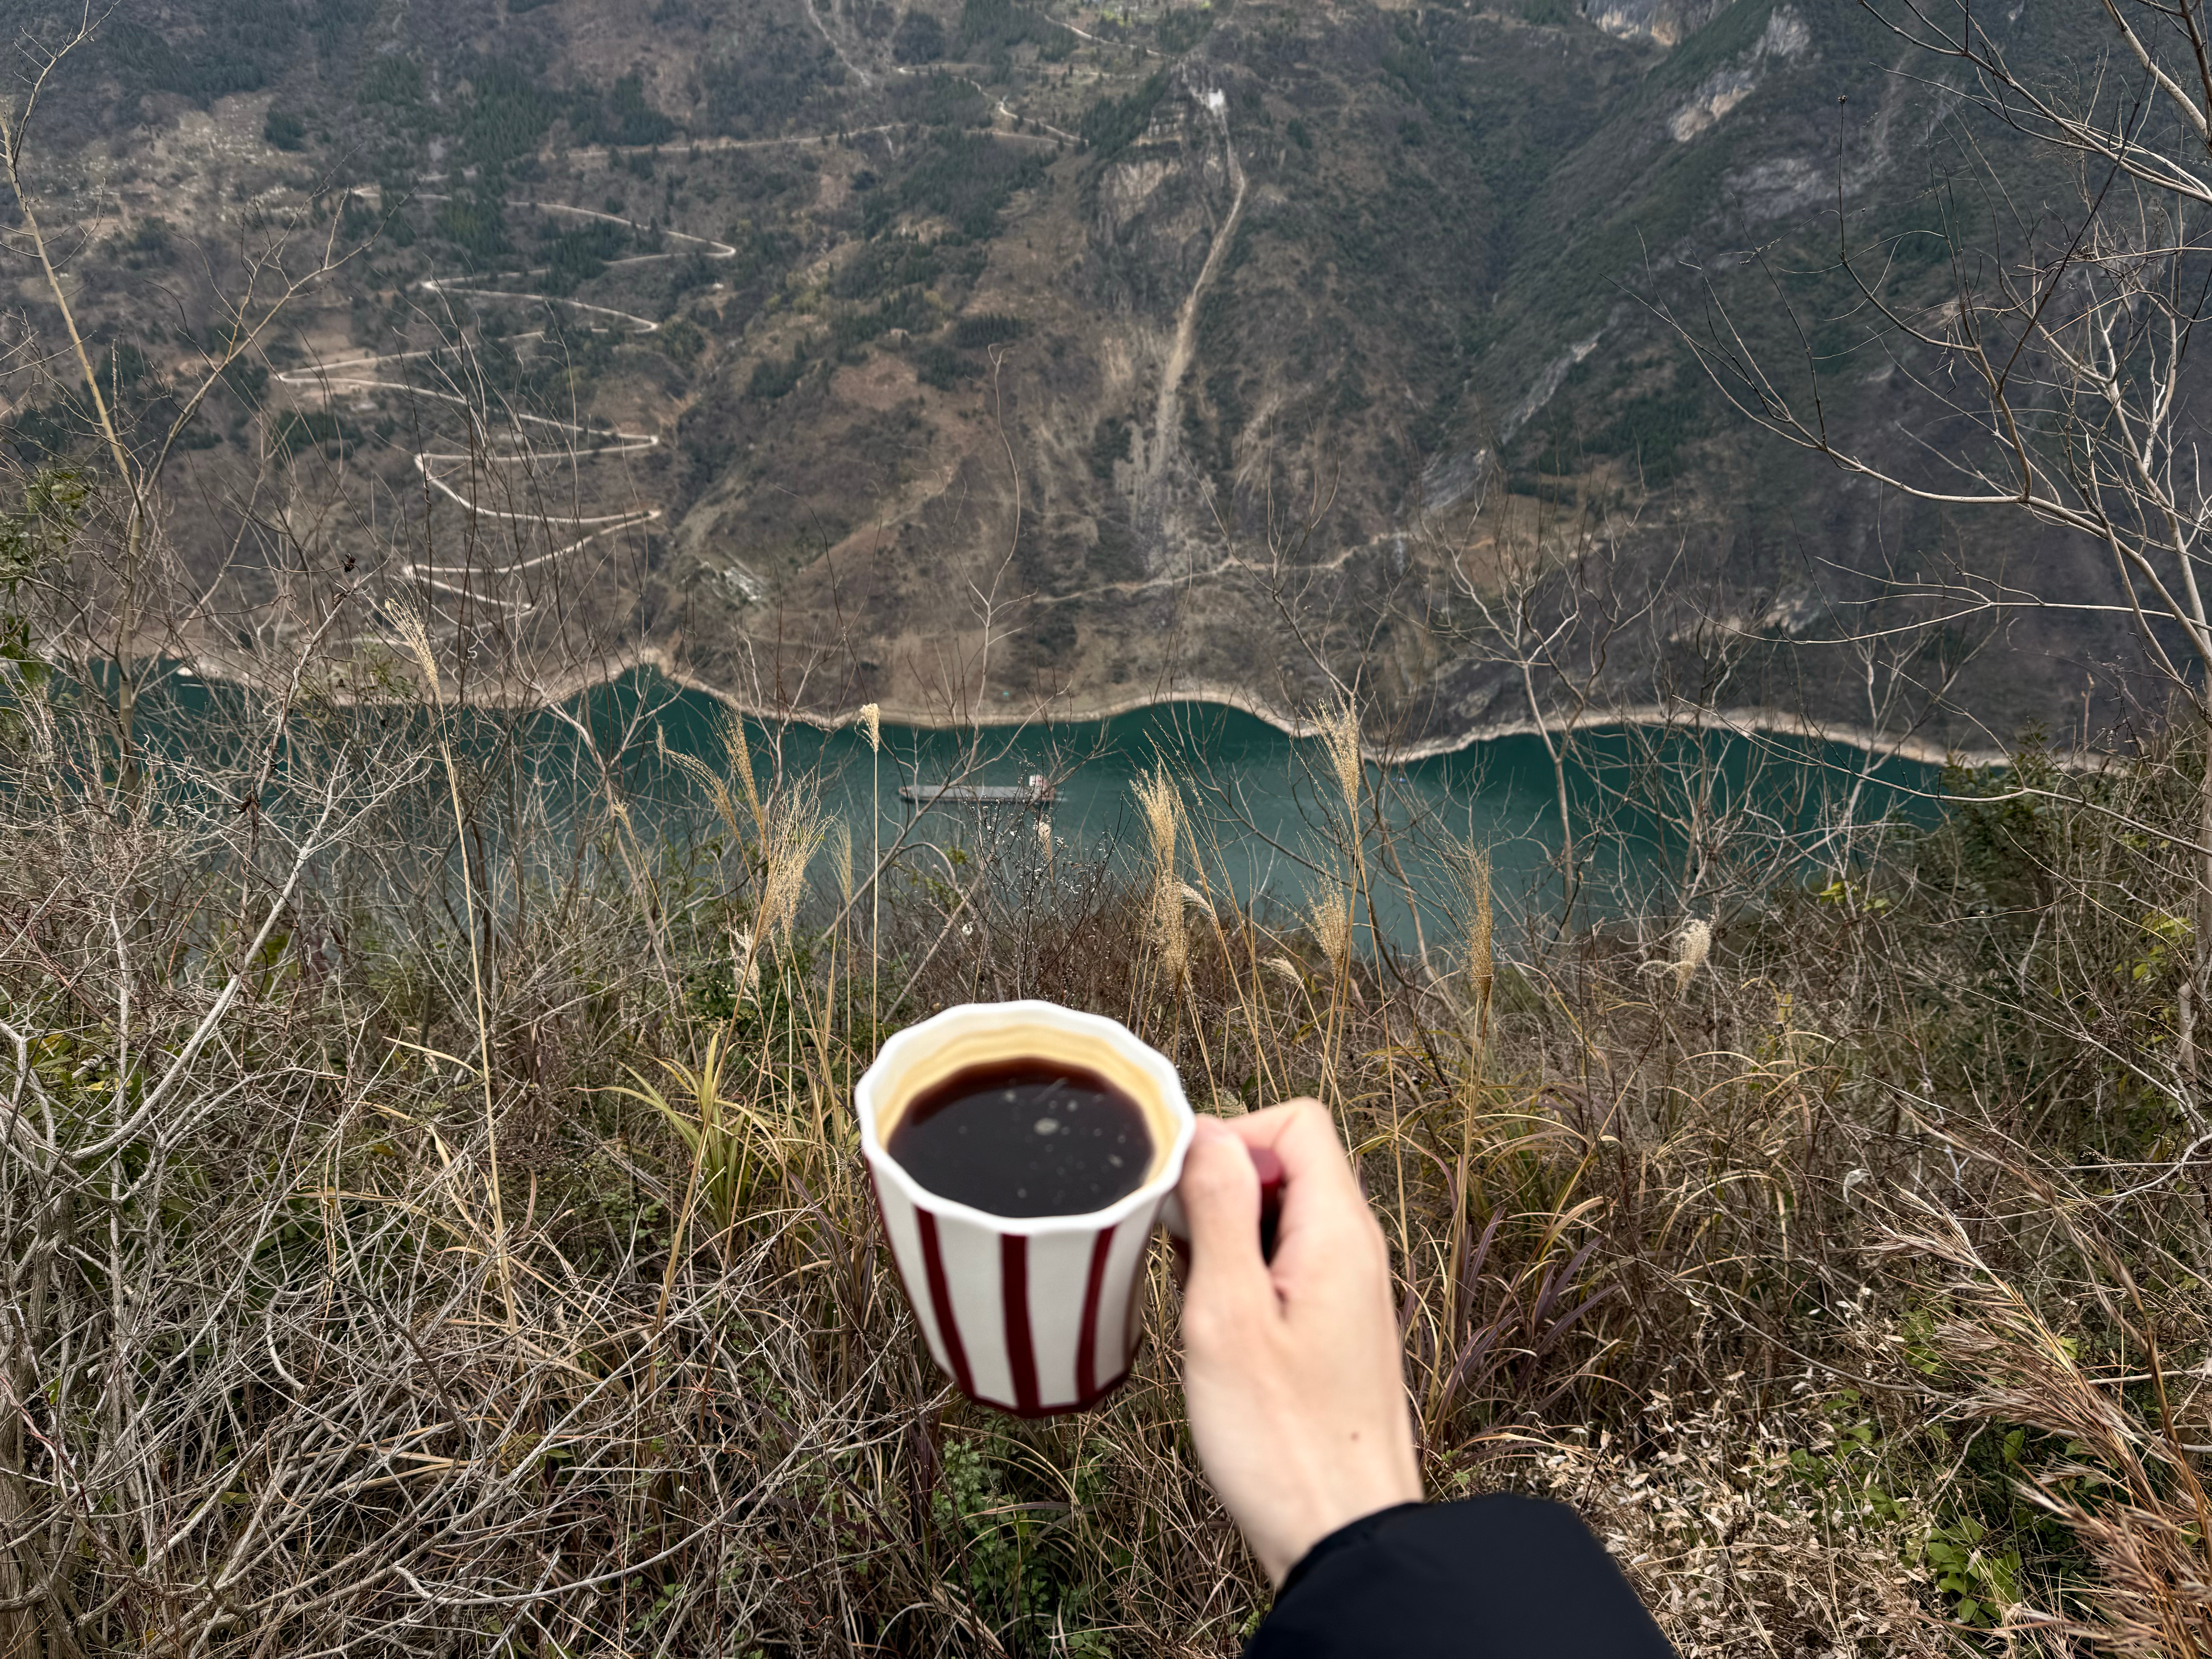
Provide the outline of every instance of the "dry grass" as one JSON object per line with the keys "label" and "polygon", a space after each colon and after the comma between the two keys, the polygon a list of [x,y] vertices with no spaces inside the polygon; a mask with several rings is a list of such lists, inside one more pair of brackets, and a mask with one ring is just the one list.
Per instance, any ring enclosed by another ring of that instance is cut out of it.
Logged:
{"label": "dry grass", "polygon": [[1902,1659],[1940,1654],[1952,1645],[1930,1609],[1931,1575],[1919,1567],[1918,1517],[1905,1507],[1874,1505],[1867,1469],[1853,1468],[1860,1419],[1848,1413],[1760,1409],[1741,1378],[1729,1379],[1687,1413],[1668,1394],[1652,1395],[1625,1438],[1608,1431],[1570,1432],[1504,1467],[1512,1486],[1576,1504],[1638,1583],[1685,1659],[1801,1654],[1827,1659],[1864,1653]]}
{"label": "dry grass", "polygon": [[[1170,1054],[1212,1110],[1318,1091],[1336,1109],[1396,1249],[1410,1385],[1431,1487],[1525,1486],[1577,1501],[1614,1544],[1687,1654],[1909,1654],[1988,1641],[2165,1654],[2205,1651],[2203,1168],[2174,1056],[2175,929],[2118,916],[2112,893],[2172,893],[2156,915],[2187,915],[2187,866],[2082,811],[2015,823],[1998,806],[1747,907],[1568,931],[1496,904],[1486,865],[1464,861],[1457,964],[1427,974],[1360,948],[1354,902],[1384,849],[1324,846],[1311,915],[1276,927],[1234,904],[1162,775],[1143,799],[1152,863],[1137,882],[1023,830],[960,886],[905,853],[876,881],[799,788],[761,789],[740,728],[714,760],[671,766],[714,846],[641,836],[644,816],[440,745],[447,714],[401,682],[371,705],[245,699],[121,797],[94,723],[40,702],[6,746],[0,1030],[7,1071],[5,1397],[0,1434],[0,1635],[20,1653],[1233,1654],[1265,1590],[1201,1483],[1181,1428],[1168,1277],[1152,1281],[1149,1344],[1127,1389],[1089,1417],[1028,1425],[961,1403],[929,1365],[876,1237],[847,1102],[884,1025],[959,1000],[1037,995],[1117,1015]],[[2124,787],[2131,817],[2188,810],[2153,757]],[[281,724],[286,768],[244,812],[240,785]],[[1358,824],[1360,774],[1328,758]]]}

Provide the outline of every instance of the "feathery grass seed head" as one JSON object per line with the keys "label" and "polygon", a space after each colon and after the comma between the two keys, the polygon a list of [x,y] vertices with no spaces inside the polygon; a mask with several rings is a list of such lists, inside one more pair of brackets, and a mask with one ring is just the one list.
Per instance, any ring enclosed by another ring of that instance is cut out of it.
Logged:
{"label": "feathery grass seed head", "polygon": [[853,839],[849,828],[842,818],[830,824],[829,834],[829,847],[842,903],[850,906],[855,891]]}
{"label": "feathery grass seed head", "polygon": [[1467,980],[1478,1030],[1486,1026],[1494,988],[1494,918],[1492,891],[1492,866],[1487,849],[1474,853],[1465,867],[1464,880],[1469,910],[1467,933]]}
{"label": "feathery grass seed head", "polygon": [[740,977],[736,992],[740,1001],[751,1000],[757,992],[759,976],[754,932],[750,929],[738,929],[731,934],[732,967]]}
{"label": "feathery grass seed head", "polygon": [[1710,951],[1712,935],[1710,924],[1703,919],[1693,919],[1684,926],[1677,939],[1672,967],[1677,996],[1684,994],[1698,966],[1705,961]]}
{"label": "feathery grass seed head", "polygon": [[1140,777],[1133,787],[1146,827],[1152,862],[1152,885],[1148,923],[1162,965],[1172,979],[1180,982],[1187,966],[1188,945],[1182,908],[1182,885],[1178,872],[1178,845],[1181,836],[1181,809],[1179,791],[1164,767]]}
{"label": "feathery grass seed head", "polygon": [[769,838],[767,819],[755,778],[748,740],[744,727],[744,717],[735,710],[725,710],[721,732],[727,768],[732,778],[737,781],[763,843]]}
{"label": "feathery grass seed head", "polygon": [[818,812],[809,804],[785,804],[770,816],[764,841],[765,868],[757,922],[763,939],[787,934],[804,893],[806,870],[823,836],[823,823]]}
{"label": "feathery grass seed head", "polygon": [[1164,768],[1139,777],[1133,786],[1147,831],[1156,881],[1173,881],[1175,878],[1181,813],[1179,792]]}
{"label": "feathery grass seed head", "polygon": [[1323,882],[1311,890],[1304,917],[1317,944],[1336,974],[1342,974],[1348,958],[1352,933],[1352,915],[1350,897],[1334,882]]}
{"label": "feathery grass seed head", "polygon": [[1364,753],[1358,709],[1349,697],[1318,721],[1320,735],[1349,812],[1356,814],[1364,767]]}
{"label": "feathery grass seed head", "polygon": [[707,789],[718,815],[735,843],[743,840],[743,831],[737,817],[734,802],[723,779],[700,758],[667,746],[660,726],[655,726],[655,744],[659,757],[676,765],[682,771],[698,781]]}
{"label": "feathery grass seed head", "polygon": [[1172,895],[1164,908],[1156,907],[1154,933],[1160,965],[1170,982],[1180,983],[1187,972],[1188,963],[1188,941],[1179,905],[1176,904]]}
{"label": "feathery grass seed head", "polygon": [[856,716],[857,725],[868,744],[872,752],[878,751],[880,745],[881,721],[880,706],[873,702],[861,706]]}
{"label": "feathery grass seed head", "polygon": [[392,622],[423,672],[428,690],[434,704],[442,707],[442,691],[440,674],[425,623],[420,615],[403,605],[392,607]]}

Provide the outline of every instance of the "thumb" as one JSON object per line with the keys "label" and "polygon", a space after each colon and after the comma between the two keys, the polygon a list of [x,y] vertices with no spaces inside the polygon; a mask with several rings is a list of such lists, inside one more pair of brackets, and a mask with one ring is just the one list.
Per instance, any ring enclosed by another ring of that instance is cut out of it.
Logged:
{"label": "thumb", "polygon": [[1218,1120],[1199,1117],[1178,1190],[1189,1228],[1191,1262],[1186,1295],[1209,1300],[1220,1297],[1232,1303],[1261,1297],[1273,1301],[1273,1279],[1261,1254],[1260,1231],[1261,1183],[1243,1141]]}

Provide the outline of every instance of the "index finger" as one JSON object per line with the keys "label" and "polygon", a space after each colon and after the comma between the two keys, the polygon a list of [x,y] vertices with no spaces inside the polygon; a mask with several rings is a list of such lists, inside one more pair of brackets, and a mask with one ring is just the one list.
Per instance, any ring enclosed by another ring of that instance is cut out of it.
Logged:
{"label": "index finger", "polygon": [[1224,1121],[1225,1126],[1249,1146],[1271,1149],[1281,1161],[1285,1178],[1281,1236],[1287,1238],[1299,1216],[1349,1204],[1365,1212],[1364,1197],[1329,1112],[1316,1100],[1306,1097]]}

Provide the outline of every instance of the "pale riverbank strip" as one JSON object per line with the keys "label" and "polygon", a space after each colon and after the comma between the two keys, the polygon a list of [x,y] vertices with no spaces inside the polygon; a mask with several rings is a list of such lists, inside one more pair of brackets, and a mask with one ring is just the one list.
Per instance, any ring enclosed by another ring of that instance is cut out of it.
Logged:
{"label": "pale riverbank strip", "polygon": [[[1548,714],[1541,725],[1533,718],[1477,722],[1459,732],[1408,743],[1365,743],[1369,760],[1391,767],[1439,758],[1498,739],[1631,728],[1830,743],[1859,750],[1879,762],[1894,758],[1927,766],[2004,767],[2012,763],[2010,752],[1995,745],[1967,747],[1771,709],[1717,709],[1681,702],[1648,702]],[[1318,737],[1319,725],[1231,684],[1181,678],[1164,687],[1117,696],[1063,696],[1000,712],[970,714],[887,702],[880,705],[882,724],[936,732],[1096,723],[1159,707],[1191,703],[1232,709],[1261,720],[1295,740]],[[480,676],[464,700],[491,708],[563,702],[645,668],[757,721],[793,722],[830,732],[856,724],[857,710],[834,712],[757,703],[685,670],[668,648],[655,645],[611,653],[593,668],[572,667],[545,676],[513,676],[495,684]],[[257,678],[229,653],[207,653],[193,658],[192,670],[210,678],[243,684]],[[2061,770],[2093,771],[2118,757],[2084,752],[2053,756]],[[325,684],[322,690],[337,702],[353,702],[350,691]]]}

